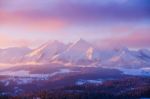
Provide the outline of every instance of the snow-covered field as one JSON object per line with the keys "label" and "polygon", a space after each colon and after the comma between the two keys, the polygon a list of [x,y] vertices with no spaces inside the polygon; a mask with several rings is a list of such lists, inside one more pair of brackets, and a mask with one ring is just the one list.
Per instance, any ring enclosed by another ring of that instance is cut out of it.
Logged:
{"label": "snow-covered field", "polygon": [[44,77],[48,77],[50,75],[48,74],[30,74],[30,72],[25,70],[21,70],[19,71],[8,71],[0,72],[0,75],[10,76],[15,77],[37,77],[41,78]]}
{"label": "snow-covered field", "polygon": [[85,80],[81,79],[77,81],[76,84],[78,85],[82,85],[87,83],[100,84],[104,81],[102,79],[92,80]]}
{"label": "snow-covered field", "polygon": [[12,78],[14,77],[9,77],[9,78],[1,80],[0,82],[4,83],[5,87],[9,86],[11,83],[16,83],[17,85],[21,85],[31,83],[34,81],[44,80],[42,79],[35,78],[27,77],[18,77]]}
{"label": "snow-covered field", "polygon": [[118,69],[123,72],[123,74],[131,75],[138,76],[150,76],[150,68],[146,68],[134,69],[120,68]]}
{"label": "snow-covered field", "polygon": [[79,72],[77,71],[72,71],[68,69],[61,69],[58,71],[54,72],[50,74],[31,74],[30,71],[23,70],[17,71],[8,71],[0,72],[0,75],[10,76],[13,77],[31,77],[34,78],[32,77],[39,78],[43,78],[47,77],[45,78],[49,77],[56,76],[54,75],[67,73],[74,72]]}
{"label": "snow-covered field", "polygon": [[15,71],[8,71],[0,72],[0,75],[6,76],[10,76],[9,77],[5,79],[0,81],[1,82],[5,84],[5,86],[8,86],[9,85],[11,81],[16,82],[18,84],[23,84],[32,83],[34,81],[44,80],[48,80],[48,78],[56,75],[69,73],[72,72],[79,72],[77,71],[72,71],[68,69],[59,69],[61,70],[48,74],[30,74],[30,72],[25,70]]}

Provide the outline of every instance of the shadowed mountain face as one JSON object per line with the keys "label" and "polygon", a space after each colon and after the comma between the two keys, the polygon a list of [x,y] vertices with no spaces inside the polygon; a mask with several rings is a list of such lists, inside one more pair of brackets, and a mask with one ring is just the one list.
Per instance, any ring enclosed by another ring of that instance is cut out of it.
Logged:
{"label": "shadowed mountain face", "polygon": [[127,48],[121,48],[115,49],[117,48],[104,50],[98,48],[95,44],[92,44],[82,39],[68,45],[66,44],[64,44],[58,41],[50,41],[44,44],[37,48],[32,50],[28,48],[12,48],[4,49],[0,50],[0,63],[6,64],[9,63],[14,65],[15,64],[28,64],[32,63],[37,64],[47,64],[56,63],[66,65],[71,65],[69,66],[76,65],[81,65],[86,66],[90,65],[99,66],[107,66],[111,65],[120,66],[125,66],[123,65],[134,67],[148,66],[150,63],[150,51],[146,49],[141,49],[136,51],[132,50],[130,50]]}

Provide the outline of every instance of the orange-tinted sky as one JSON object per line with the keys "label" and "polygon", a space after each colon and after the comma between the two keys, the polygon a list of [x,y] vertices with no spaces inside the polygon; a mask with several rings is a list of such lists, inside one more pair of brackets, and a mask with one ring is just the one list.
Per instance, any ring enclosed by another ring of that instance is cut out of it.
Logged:
{"label": "orange-tinted sky", "polygon": [[0,0],[0,47],[19,46],[27,46],[34,47],[39,45],[48,40],[52,40],[56,39],[64,42],[73,41],[81,38],[92,41],[96,40],[102,43],[106,43],[126,46],[139,48],[141,47],[143,48],[150,47],[150,12],[150,0]]}

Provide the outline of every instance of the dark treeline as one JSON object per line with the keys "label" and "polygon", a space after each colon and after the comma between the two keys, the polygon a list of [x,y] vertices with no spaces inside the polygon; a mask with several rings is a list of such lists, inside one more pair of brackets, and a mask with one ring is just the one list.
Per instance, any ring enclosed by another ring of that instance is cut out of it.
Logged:
{"label": "dark treeline", "polygon": [[6,95],[0,96],[0,99],[138,99],[142,97],[145,98],[150,98],[150,78],[140,78],[133,77],[124,79],[116,80],[111,80],[106,82],[102,84],[91,84],[77,85],[67,86],[63,88],[59,88],[54,90],[45,90],[41,91],[33,92],[26,93],[15,96]]}
{"label": "dark treeline", "polygon": [[35,94],[26,94],[18,96],[1,96],[0,99],[139,99],[140,97],[150,97],[150,96],[149,96],[150,92],[148,92],[148,91],[143,94],[138,94],[133,92],[133,93],[128,94],[114,95],[109,93],[99,92],[90,92],[92,91],[86,92],[73,92],[69,93],[71,92],[58,91],[50,92],[43,91]]}

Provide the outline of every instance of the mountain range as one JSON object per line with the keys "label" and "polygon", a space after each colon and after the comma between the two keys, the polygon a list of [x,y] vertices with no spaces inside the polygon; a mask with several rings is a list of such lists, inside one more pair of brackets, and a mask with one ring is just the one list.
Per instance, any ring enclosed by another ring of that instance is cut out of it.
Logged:
{"label": "mountain range", "polygon": [[35,49],[31,49],[23,47],[20,48],[16,47],[4,49],[0,49],[0,63],[7,64],[12,64],[25,63],[23,64],[30,63],[41,63],[45,64],[52,63],[58,63],[72,65],[83,65],[88,66],[86,65],[91,65],[100,66],[98,65],[107,66],[130,66],[134,67],[134,66],[138,67],[145,66],[149,66],[150,64],[150,52],[148,49],[130,50],[129,49],[124,47],[122,48],[107,49],[103,50],[97,47],[92,43],[90,43],[82,39],[70,44],[65,44],[61,42],[54,40],[56,41],[49,41],[39,47]]}

